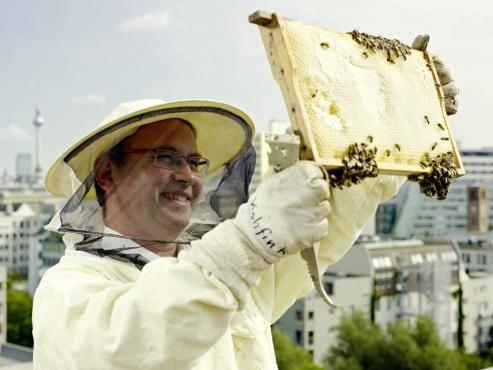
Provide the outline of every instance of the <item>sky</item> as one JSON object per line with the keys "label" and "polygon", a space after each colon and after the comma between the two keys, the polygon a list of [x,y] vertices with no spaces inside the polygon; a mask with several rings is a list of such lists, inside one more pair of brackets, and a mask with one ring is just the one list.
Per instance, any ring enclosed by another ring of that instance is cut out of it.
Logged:
{"label": "sky", "polygon": [[491,70],[493,23],[493,3],[485,0],[467,2],[456,0],[441,1],[433,0],[394,1],[384,0],[363,1],[297,0],[183,0],[179,1],[135,0],[32,0],[14,1],[0,0],[0,171],[14,174],[16,153],[34,153],[34,128],[32,124],[36,108],[40,109],[45,121],[41,131],[42,142],[41,165],[44,171],[69,147],[92,130],[120,103],[136,99],[157,97],[168,101],[184,99],[208,99],[224,101],[238,106],[252,117],[259,131],[266,131],[270,120],[289,120],[280,89],[272,76],[257,26],[248,23],[248,15],[259,9],[278,13],[289,18],[343,32],[357,30],[398,39],[409,44],[417,34],[430,33],[429,52],[439,55],[451,70],[460,90],[459,113],[449,119],[454,136],[463,148],[493,147],[493,128],[488,111],[493,104],[493,74]]}

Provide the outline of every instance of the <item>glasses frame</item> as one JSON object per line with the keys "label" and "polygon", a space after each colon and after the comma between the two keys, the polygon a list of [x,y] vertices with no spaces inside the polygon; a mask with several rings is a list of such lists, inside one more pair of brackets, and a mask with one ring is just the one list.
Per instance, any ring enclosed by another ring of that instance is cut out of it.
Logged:
{"label": "glasses frame", "polygon": [[[163,168],[171,170],[175,170],[179,169],[181,165],[185,162],[190,169],[194,175],[202,177],[207,175],[208,171],[209,164],[209,160],[197,154],[188,155],[184,155],[177,151],[171,149],[161,148],[127,148],[120,151],[122,153],[138,154],[145,153],[153,153],[154,160],[154,164],[156,167]],[[159,152],[164,152],[168,153],[173,154],[175,161],[176,167],[166,166],[160,165],[157,160]],[[204,166],[202,171],[195,171],[190,164],[191,159],[195,159],[200,157],[199,164]],[[179,157],[179,162],[177,161]]]}

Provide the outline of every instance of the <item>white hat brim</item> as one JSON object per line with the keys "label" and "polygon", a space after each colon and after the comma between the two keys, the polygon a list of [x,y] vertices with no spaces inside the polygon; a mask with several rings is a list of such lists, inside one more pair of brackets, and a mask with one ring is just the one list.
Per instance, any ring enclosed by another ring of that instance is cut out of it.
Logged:
{"label": "white hat brim", "polygon": [[[252,142],[255,132],[254,124],[248,115],[236,107],[223,103],[201,100],[169,102],[166,103],[157,99],[149,99],[127,103],[117,108],[100,126],[73,145],[61,155],[48,171],[45,181],[46,189],[51,193],[57,196],[67,197],[72,195],[76,189],[89,175],[93,170],[96,159],[123,139],[135,133],[138,128],[151,123],[171,118],[179,118],[190,122],[195,128],[197,132],[197,147],[200,153],[210,161],[209,170],[209,176],[227,163],[232,161],[244,151]],[[90,199],[95,199],[94,188],[86,197]]]}

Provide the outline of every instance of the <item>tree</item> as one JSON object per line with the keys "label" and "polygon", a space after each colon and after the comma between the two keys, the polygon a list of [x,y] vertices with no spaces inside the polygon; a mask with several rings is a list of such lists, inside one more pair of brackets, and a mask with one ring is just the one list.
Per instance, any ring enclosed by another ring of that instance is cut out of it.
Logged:
{"label": "tree", "polygon": [[296,345],[290,340],[288,336],[283,333],[279,330],[274,328],[272,334],[276,356],[276,359],[279,370],[324,370],[312,362],[310,354],[305,350],[303,348]]}
{"label": "tree", "polygon": [[32,300],[27,292],[16,291],[12,289],[12,281],[19,277],[14,275],[9,274],[7,285],[7,340],[8,342],[33,348],[32,325],[31,315],[32,313]]}
{"label": "tree", "polygon": [[391,370],[395,369],[404,370],[437,370],[441,369],[460,370],[476,370],[490,365],[490,363],[476,355],[466,354],[446,348],[439,338],[432,320],[427,317],[418,317],[414,326],[409,326],[401,321],[396,321],[390,324],[385,332],[377,325],[373,323],[361,312],[356,312],[350,315],[343,315],[339,324],[336,328],[337,336],[337,344],[330,349],[325,363],[330,369],[341,370],[369,370],[386,369]]}

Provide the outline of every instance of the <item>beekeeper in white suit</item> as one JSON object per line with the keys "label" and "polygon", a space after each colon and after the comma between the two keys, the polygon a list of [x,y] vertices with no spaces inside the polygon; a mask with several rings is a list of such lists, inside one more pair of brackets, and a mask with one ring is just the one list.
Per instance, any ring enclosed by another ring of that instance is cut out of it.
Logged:
{"label": "beekeeper in white suit", "polygon": [[237,158],[251,143],[255,129],[249,117],[238,109],[229,105],[207,101],[183,101],[170,103],[154,100],[142,100],[120,105],[100,126],[66,151],[51,168],[46,179],[47,189],[54,194],[71,197],[64,209],[54,217],[48,228],[63,233],[67,249],[60,262],[45,274],[35,294],[33,311],[34,369],[85,369],[266,370],[277,369],[270,327],[296,300],[308,292],[312,286],[305,262],[300,257],[299,252],[319,241],[318,259],[322,271],[337,260],[349,249],[379,204],[395,194],[403,180],[397,177],[381,176],[343,190],[330,190],[319,167],[312,162],[302,161],[277,174],[265,178],[247,203],[242,205],[234,219],[224,221],[189,246],[180,242],[180,235],[189,222],[194,208],[201,198],[204,181],[225,164]]}

